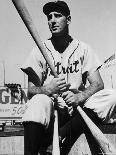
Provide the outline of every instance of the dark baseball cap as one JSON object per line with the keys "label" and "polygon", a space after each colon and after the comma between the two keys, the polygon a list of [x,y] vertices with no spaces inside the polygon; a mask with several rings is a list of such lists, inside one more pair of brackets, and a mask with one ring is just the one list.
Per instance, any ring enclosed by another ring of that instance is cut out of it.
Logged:
{"label": "dark baseball cap", "polygon": [[57,1],[53,1],[46,3],[43,7],[43,11],[45,15],[48,15],[50,12],[55,11],[59,12],[66,16],[70,15],[70,10],[66,2],[58,0]]}

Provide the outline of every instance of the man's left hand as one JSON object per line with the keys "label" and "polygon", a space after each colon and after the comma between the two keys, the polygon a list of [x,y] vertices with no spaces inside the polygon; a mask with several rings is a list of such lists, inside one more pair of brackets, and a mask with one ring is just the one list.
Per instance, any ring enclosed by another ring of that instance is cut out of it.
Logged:
{"label": "man's left hand", "polygon": [[63,92],[62,95],[62,96],[64,100],[68,106],[78,106],[79,102],[79,95],[78,94],[74,94],[74,93],[70,91],[65,91],[67,92]]}

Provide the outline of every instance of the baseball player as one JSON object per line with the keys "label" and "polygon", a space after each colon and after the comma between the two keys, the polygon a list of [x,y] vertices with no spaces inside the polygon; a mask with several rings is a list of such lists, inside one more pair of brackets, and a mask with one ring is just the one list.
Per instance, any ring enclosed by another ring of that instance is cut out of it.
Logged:
{"label": "baseball player", "polygon": [[[47,18],[50,31],[51,31],[51,38],[43,42],[47,52],[53,64],[58,75],[58,78],[54,78],[54,77],[49,67],[41,53],[37,47],[33,48],[33,49],[29,56],[24,64],[21,69],[28,75],[28,92],[29,100],[27,103],[27,108],[23,117],[24,131],[24,146],[25,155],[37,155],[41,146],[45,146],[49,145],[52,141],[53,134],[54,114],[54,110],[57,106],[58,114],[59,130],[59,134],[61,141],[61,154],[66,155],[69,150],[81,133],[85,132],[88,130],[83,120],[75,108],[80,105],[90,118],[97,124],[104,122],[108,122],[113,115],[113,111],[116,110],[115,106],[116,104],[116,92],[113,90],[107,90],[103,89],[104,85],[99,72],[97,69],[101,64],[93,49],[85,43],[70,36],[69,31],[69,24],[71,23],[71,19],[70,10],[67,4],[63,1],[53,1],[45,4],[43,8],[43,11]],[[57,93],[57,99],[53,96]],[[88,86],[86,85],[87,81],[90,82]],[[69,149],[66,149],[67,145]]]}

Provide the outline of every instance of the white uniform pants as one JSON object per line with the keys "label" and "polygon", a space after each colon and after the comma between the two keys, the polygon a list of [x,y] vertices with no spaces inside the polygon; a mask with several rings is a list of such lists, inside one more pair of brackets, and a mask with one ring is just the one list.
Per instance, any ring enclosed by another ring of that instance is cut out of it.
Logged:
{"label": "white uniform pants", "polygon": [[[29,100],[26,105],[27,105],[27,108],[25,112],[23,117],[23,121],[32,121],[40,123],[48,127],[51,117],[53,114],[54,108],[54,104],[51,98],[46,95],[40,94],[38,94],[34,96]],[[105,122],[109,122],[112,118],[113,116],[116,112],[116,90],[112,89],[104,89],[98,92],[93,95],[85,102],[84,107],[91,109],[98,115],[98,117],[102,119],[104,123]]]}

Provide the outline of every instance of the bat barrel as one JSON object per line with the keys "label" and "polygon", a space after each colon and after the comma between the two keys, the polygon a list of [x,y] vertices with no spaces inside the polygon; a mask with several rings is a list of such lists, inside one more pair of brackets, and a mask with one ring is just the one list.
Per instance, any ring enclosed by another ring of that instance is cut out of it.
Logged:
{"label": "bat barrel", "polygon": [[55,77],[59,77],[58,76],[55,71],[55,68],[51,62],[51,61],[47,53],[46,54],[46,50],[43,44],[43,42],[42,42],[38,32],[30,15],[26,7],[25,8],[25,4],[24,4],[23,0],[12,0],[13,3],[15,7],[23,21],[25,25],[30,33],[36,44],[40,50],[45,59],[49,66]]}
{"label": "bat barrel", "polygon": [[114,148],[114,146],[110,143],[102,132],[92,121],[81,108],[82,107],[78,106],[77,109],[86,123],[93,136],[97,142],[104,154],[105,152],[105,155],[109,155],[109,154],[113,155],[116,154],[116,148]]}

